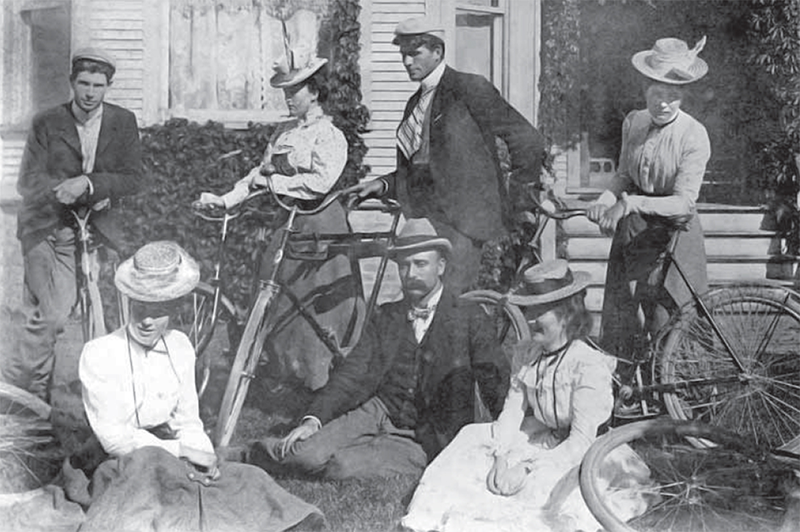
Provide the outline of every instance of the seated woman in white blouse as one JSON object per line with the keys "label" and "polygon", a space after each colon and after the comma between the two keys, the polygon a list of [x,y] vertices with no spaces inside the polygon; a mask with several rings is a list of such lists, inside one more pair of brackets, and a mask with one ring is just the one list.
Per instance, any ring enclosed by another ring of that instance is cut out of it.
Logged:
{"label": "seated woman in white blouse", "polygon": [[88,504],[86,521],[80,530],[285,530],[307,519],[322,521],[322,516],[317,509],[283,490],[262,470],[254,466],[219,462],[198,414],[198,401],[195,389],[195,352],[188,338],[181,332],[169,329],[169,316],[199,281],[199,268],[193,259],[174,242],[161,241],[145,245],[119,267],[114,280],[118,290],[130,298],[130,320],[123,328],[86,343],[80,359],[79,370],[84,406],[91,428],[110,459],[100,464],[94,472]]}
{"label": "seated woman in white blouse", "polygon": [[[495,422],[467,425],[427,468],[416,490],[402,525],[413,531],[449,531],[494,532],[526,530],[570,532],[579,530],[593,532],[600,528],[585,505],[578,488],[578,467],[588,448],[611,417],[613,406],[612,375],[616,361],[584,341],[591,329],[591,318],[584,305],[585,290],[590,276],[583,272],[572,272],[563,259],[534,266],[525,272],[523,283],[508,294],[508,301],[520,306],[529,322],[532,341],[529,345],[521,345],[514,357],[511,384],[503,410]],[[621,515],[636,516],[648,508],[643,489],[649,482],[649,469],[631,449],[625,448],[616,452],[613,462],[603,473],[609,483],[622,482],[625,488],[614,490],[614,501]]]}

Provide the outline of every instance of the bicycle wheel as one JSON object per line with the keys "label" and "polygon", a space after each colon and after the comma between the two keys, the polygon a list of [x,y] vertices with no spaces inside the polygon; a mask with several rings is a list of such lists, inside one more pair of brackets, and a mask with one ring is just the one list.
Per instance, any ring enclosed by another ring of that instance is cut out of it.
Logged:
{"label": "bicycle wheel", "polygon": [[[613,429],[595,441],[583,458],[580,469],[580,488],[587,506],[607,532],[653,531],[690,532],[745,532],[776,531],[783,517],[785,493],[782,485],[792,472],[774,461],[761,456],[738,435],[706,424],[659,418],[630,424]],[[651,485],[638,488],[639,500],[648,503],[635,509],[627,502],[631,500],[631,487],[622,482],[603,481],[613,460],[613,453],[621,451],[628,445],[649,468]],[[712,444],[702,449],[690,443],[688,439],[701,439]]]}
{"label": "bicycle wheel", "polygon": [[[507,303],[501,294],[490,290],[477,290],[462,294],[461,299],[480,304],[495,327],[498,340],[509,363],[511,363],[518,346],[530,340],[530,332],[526,321],[521,311],[517,306]],[[477,384],[475,388],[475,409],[474,422],[489,422],[493,419],[489,410],[483,402]]]}
{"label": "bicycle wheel", "polygon": [[217,420],[215,434],[215,446],[224,447],[229,446],[249,388],[250,382],[255,376],[255,370],[262,353],[267,334],[268,324],[267,314],[275,293],[272,287],[268,286],[260,291],[251,309],[238,346],[231,368]]}
{"label": "bicycle wheel", "polygon": [[[232,353],[238,343],[239,327],[234,306],[224,295],[220,294],[219,301],[215,303],[215,289],[202,281],[193,291],[174,320],[174,327],[186,333],[195,349],[197,360],[196,374],[198,395],[202,398],[210,382],[212,368],[222,365],[227,365],[226,361],[212,358],[213,353]],[[227,334],[217,334],[221,330]]]}
{"label": "bicycle wheel", "polygon": [[656,366],[658,380],[664,384],[706,379],[705,383],[693,384],[664,395],[665,406],[672,418],[695,420],[732,430],[754,438],[758,444],[773,448],[783,445],[800,433],[800,357],[797,346],[800,335],[800,303],[795,292],[780,287],[745,285],[712,290],[702,298],[712,317],[743,366],[741,372],[707,318],[693,305],[686,305],[668,332]]}
{"label": "bicycle wheel", "polygon": [[0,503],[10,503],[27,499],[38,493],[42,487],[54,479],[60,469],[61,462],[65,456],[59,444],[49,420],[51,407],[32,394],[14,386],[0,382]]}

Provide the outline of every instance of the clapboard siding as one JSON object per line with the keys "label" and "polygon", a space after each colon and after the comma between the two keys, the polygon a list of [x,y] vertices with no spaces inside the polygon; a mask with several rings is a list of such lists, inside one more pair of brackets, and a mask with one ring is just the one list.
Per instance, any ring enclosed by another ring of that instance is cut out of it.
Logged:
{"label": "clapboard siding", "polygon": [[25,136],[22,132],[11,134],[4,134],[2,141],[2,151],[2,178],[0,181],[0,205],[16,203],[19,199],[16,189],[16,184],[25,144]]}
{"label": "clapboard siding", "polygon": [[89,34],[79,36],[83,40],[89,39],[86,45],[101,47],[112,53],[117,61],[117,71],[112,88],[108,92],[107,101],[123,106],[135,113],[140,125],[143,121],[144,99],[157,96],[145,94],[145,59],[144,46],[145,24],[144,16],[145,0],[89,0],[82,3],[86,14],[86,26]]}
{"label": "clapboard siding", "polygon": [[370,132],[365,135],[365,141],[369,149],[364,161],[371,167],[370,178],[394,171],[396,159],[395,144],[395,131],[401,119],[406,102],[417,88],[416,84],[410,81],[400,60],[397,47],[391,43],[397,23],[407,18],[418,16],[424,16],[426,12],[425,1],[410,1],[406,2],[377,0],[370,3],[371,13],[369,30],[370,50],[368,57],[371,73],[371,83],[369,89],[369,96],[371,117]]}

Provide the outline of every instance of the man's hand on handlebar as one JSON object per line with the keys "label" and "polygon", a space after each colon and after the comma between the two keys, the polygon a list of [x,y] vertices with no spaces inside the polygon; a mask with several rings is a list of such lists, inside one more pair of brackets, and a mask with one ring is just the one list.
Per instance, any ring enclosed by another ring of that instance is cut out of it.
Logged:
{"label": "man's hand on handlebar", "polygon": [[342,191],[343,195],[347,196],[347,207],[351,208],[355,205],[368,198],[375,197],[379,197],[384,194],[386,186],[385,182],[380,179],[374,179],[374,180],[362,182],[347,188]]}

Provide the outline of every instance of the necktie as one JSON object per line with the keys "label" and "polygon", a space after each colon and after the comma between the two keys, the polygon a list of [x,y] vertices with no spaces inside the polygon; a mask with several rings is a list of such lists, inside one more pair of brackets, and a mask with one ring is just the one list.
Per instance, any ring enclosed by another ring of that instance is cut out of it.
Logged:
{"label": "necktie", "polygon": [[408,320],[413,322],[418,319],[423,321],[428,319],[433,311],[435,310],[435,306],[428,308],[418,308],[412,307],[408,312],[407,316]]}
{"label": "necktie", "polygon": [[436,86],[423,89],[416,105],[410,114],[400,125],[397,131],[397,135],[398,145],[408,160],[419,150],[422,140],[422,130],[425,113]]}

